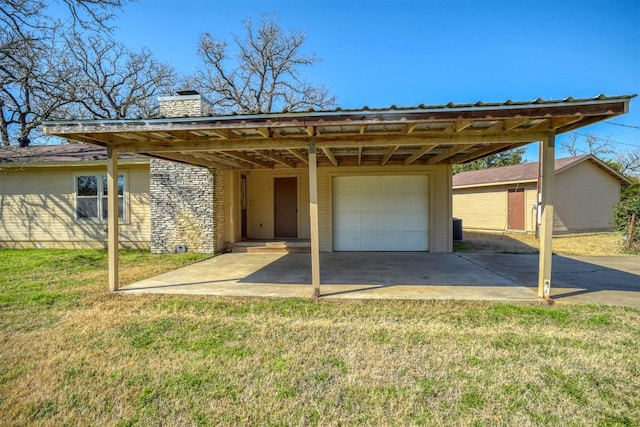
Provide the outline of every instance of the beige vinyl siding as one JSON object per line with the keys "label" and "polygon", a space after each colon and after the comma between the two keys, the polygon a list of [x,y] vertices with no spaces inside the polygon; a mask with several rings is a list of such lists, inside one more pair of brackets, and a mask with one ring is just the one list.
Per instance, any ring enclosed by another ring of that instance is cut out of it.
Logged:
{"label": "beige vinyl siding", "polygon": [[500,231],[506,228],[507,222],[507,200],[504,188],[500,187],[487,188],[486,186],[479,188],[474,188],[454,190],[453,197],[453,217],[460,218],[464,229],[475,229]]}
{"label": "beige vinyl siding", "polygon": [[[429,207],[429,247],[431,252],[450,252],[452,248],[452,235],[450,193],[451,171],[450,166],[430,166],[390,167],[336,167],[318,169],[318,189],[320,250],[324,252],[332,252],[332,211],[332,180],[334,176],[378,174],[400,175],[423,174],[429,176],[430,193]],[[248,237],[254,239],[272,239],[274,235],[273,180],[277,177],[298,177],[298,237],[308,239],[310,236],[309,211],[308,169],[291,170],[285,169],[253,170],[246,173],[248,177]]]}
{"label": "beige vinyl siding", "polygon": [[604,230],[612,228],[613,207],[620,197],[620,185],[619,181],[590,162],[582,162],[556,175],[554,199],[555,203],[554,218],[554,232],[571,232]]}
{"label": "beige vinyl siding", "polygon": [[298,193],[297,201],[298,207],[298,238],[305,239],[310,239],[309,190],[308,169],[275,169],[273,170],[255,170],[244,172],[247,177],[247,197],[248,201],[247,214],[248,225],[247,229],[248,237],[252,239],[274,239],[274,226],[275,222],[274,211],[274,178],[297,177]]}
{"label": "beige vinyl siding", "polygon": [[535,212],[532,208],[536,200],[536,184],[518,184],[453,189],[453,217],[462,219],[463,228],[471,230],[502,231],[508,231],[508,193],[509,189],[524,188],[525,192],[525,232],[531,232],[535,231]]}
{"label": "beige vinyl siding", "polygon": [[[2,221],[0,228],[0,246],[5,247],[78,248],[106,247],[107,235],[105,231],[106,222],[76,220],[75,180],[77,175],[106,173],[106,167],[40,167],[41,168],[6,169],[0,172],[0,214]],[[122,165],[118,170],[128,176],[126,197],[128,201],[128,218],[120,225],[120,238],[122,247],[149,247],[150,241],[149,184],[149,165]]]}

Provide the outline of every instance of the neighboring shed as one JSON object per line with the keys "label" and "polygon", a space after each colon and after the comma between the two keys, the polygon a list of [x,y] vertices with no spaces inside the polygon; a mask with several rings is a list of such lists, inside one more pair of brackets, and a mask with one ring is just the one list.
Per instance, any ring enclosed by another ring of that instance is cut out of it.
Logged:
{"label": "neighboring shed", "polygon": [[[26,147],[0,147],[0,247],[23,248],[104,248],[107,244],[106,148],[81,144],[68,144]],[[149,163],[148,157],[123,153],[119,175],[120,235],[122,248],[148,248],[150,244]]]}
{"label": "neighboring shed", "polygon": [[[535,232],[536,227],[537,209],[536,197],[537,191],[538,162],[459,173],[453,176],[453,216],[462,219],[464,229],[495,231],[512,231]],[[555,186],[554,233],[564,233],[612,230],[613,206],[619,201],[621,186],[630,183],[628,179],[591,154],[555,160]]]}

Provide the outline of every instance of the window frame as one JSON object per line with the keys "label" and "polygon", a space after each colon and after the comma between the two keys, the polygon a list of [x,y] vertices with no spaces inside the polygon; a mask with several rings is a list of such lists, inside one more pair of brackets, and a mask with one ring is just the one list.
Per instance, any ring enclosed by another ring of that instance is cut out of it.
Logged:
{"label": "window frame", "polygon": [[[73,177],[74,181],[74,216],[76,221],[84,223],[107,224],[107,218],[103,216],[103,210],[104,200],[109,198],[105,194],[107,190],[104,184],[107,174],[103,172],[86,171],[88,172],[76,172]],[[123,212],[122,217],[119,217],[119,223],[129,223],[129,175],[127,170],[118,170],[118,177],[122,176],[123,182],[123,191],[122,198],[122,206]],[[97,196],[79,196],[78,191],[78,179],[81,177],[95,177],[97,181]],[[79,216],[79,200],[91,197],[97,197],[96,217],[84,218]]]}

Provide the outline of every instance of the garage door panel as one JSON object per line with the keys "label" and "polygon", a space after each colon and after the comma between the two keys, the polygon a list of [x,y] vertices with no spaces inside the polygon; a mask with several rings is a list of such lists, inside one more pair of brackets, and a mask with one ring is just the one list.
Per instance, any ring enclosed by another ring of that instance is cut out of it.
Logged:
{"label": "garage door panel", "polygon": [[360,215],[356,213],[345,213],[338,219],[340,220],[333,225],[347,232],[350,230],[354,232],[360,229]]}
{"label": "garage door panel", "polygon": [[423,232],[427,230],[427,224],[424,220],[425,216],[424,214],[404,214],[404,220],[403,224],[406,231],[419,232]]}
{"label": "garage door panel", "polygon": [[402,234],[403,238],[403,247],[409,248],[405,250],[414,251],[425,251],[428,249],[426,243],[427,239],[427,235],[414,232],[405,232]]}
{"label": "garage door panel", "polygon": [[353,232],[349,233],[350,232],[346,232],[340,234],[335,237],[334,242],[334,246],[342,248],[341,250],[346,251],[358,251],[360,247],[360,238],[357,233]]}
{"label": "garage door panel", "polygon": [[333,225],[334,251],[428,251],[428,177],[423,175],[413,176],[363,176],[335,177],[333,181],[334,214]]}
{"label": "garage door panel", "polygon": [[391,251],[400,251],[404,250],[404,241],[403,237],[402,232],[392,231],[382,231],[381,234],[382,244],[386,247]]}
{"label": "garage door panel", "polygon": [[375,213],[360,213],[359,230],[362,231],[373,231],[379,229],[379,215]]}
{"label": "garage door panel", "polygon": [[422,215],[426,214],[427,206],[424,200],[411,197],[405,197],[402,203],[400,204],[403,210],[411,211],[422,214]]}
{"label": "garage door panel", "polygon": [[378,198],[371,197],[375,195],[369,195],[369,197],[360,196],[358,206],[362,211],[366,211],[373,212],[379,211],[380,207]]}
{"label": "garage door panel", "polygon": [[404,223],[401,217],[397,215],[394,215],[394,216],[390,218],[386,218],[385,230],[389,232],[400,233],[404,230]]}

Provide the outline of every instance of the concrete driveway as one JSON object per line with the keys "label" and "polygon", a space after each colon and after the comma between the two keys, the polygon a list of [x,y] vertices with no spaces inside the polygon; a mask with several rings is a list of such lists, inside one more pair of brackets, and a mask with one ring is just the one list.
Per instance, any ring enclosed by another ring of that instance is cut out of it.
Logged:
{"label": "concrete driveway", "polygon": [[[446,300],[483,300],[513,302],[539,302],[536,291],[538,255],[506,254],[457,254],[355,252],[321,253],[321,298],[413,299]],[[273,254],[229,253],[136,283],[121,289],[123,293],[139,292],[154,293],[310,298],[312,294],[309,254]],[[574,258],[554,256],[552,284],[552,296],[558,302],[578,302],[640,306],[640,257]]]}
{"label": "concrete driveway", "polygon": [[[573,303],[586,303],[612,305],[620,305],[640,307],[640,256],[577,257],[553,255],[552,286],[551,297],[558,303],[568,302]],[[530,285],[532,289],[537,290],[536,282],[538,267],[538,255],[504,254],[476,254],[462,254],[468,260],[486,268],[503,277],[525,286]]]}

